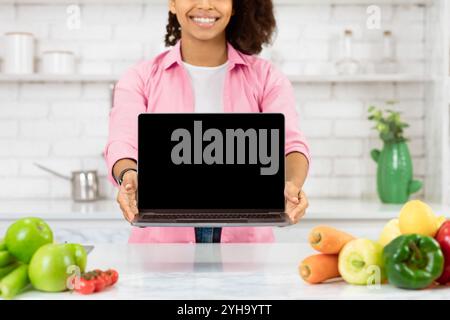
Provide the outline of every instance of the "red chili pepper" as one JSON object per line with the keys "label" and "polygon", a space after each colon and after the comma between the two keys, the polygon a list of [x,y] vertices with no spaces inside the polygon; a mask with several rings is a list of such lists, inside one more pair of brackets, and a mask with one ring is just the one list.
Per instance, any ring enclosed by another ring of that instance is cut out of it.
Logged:
{"label": "red chili pepper", "polygon": [[450,221],[447,221],[442,224],[436,236],[436,239],[440,245],[442,251],[444,256],[444,271],[440,277],[437,281],[442,284],[450,284]]}

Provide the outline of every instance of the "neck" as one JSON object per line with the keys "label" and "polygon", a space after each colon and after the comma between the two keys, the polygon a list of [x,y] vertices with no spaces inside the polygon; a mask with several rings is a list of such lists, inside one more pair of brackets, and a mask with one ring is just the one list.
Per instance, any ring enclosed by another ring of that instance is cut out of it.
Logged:
{"label": "neck", "polygon": [[183,61],[189,64],[197,66],[213,67],[222,65],[226,62],[228,58],[227,51],[227,44],[224,36],[217,39],[205,41],[194,39],[191,37],[182,35],[181,48],[181,53]]}

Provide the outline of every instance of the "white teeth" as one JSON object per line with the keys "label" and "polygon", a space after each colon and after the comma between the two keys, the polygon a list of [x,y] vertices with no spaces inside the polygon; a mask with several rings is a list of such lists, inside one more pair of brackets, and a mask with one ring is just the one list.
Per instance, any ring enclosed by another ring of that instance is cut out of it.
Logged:
{"label": "white teeth", "polygon": [[217,20],[214,18],[208,18],[194,17],[193,19],[196,23],[207,24],[212,24]]}

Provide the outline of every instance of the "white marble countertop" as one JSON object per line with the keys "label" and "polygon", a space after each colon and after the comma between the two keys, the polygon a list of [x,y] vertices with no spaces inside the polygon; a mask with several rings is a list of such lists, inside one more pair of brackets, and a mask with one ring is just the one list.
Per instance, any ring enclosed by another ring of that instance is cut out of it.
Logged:
{"label": "white marble countertop", "polygon": [[75,293],[43,293],[35,291],[29,291],[19,296],[20,299],[188,299],[450,299],[450,287],[445,287],[416,291],[397,289],[390,285],[382,285],[379,289],[362,286],[354,286],[346,284],[342,281],[318,285],[309,285],[303,282],[297,272],[297,266],[300,261],[313,252],[307,244],[217,244],[113,245],[99,245],[89,254],[88,269],[100,268],[105,269],[112,267],[119,271],[120,279],[116,285],[102,292],[86,296]]}
{"label": "white marble countertop", "polygon": [[[38,216],[44,219],[53,220],[123,220],[122,214],[115,200],[104,200],[83,203],[70,200],[46,200],[16,200],[0,201],[0,220],[14,220],[26,216]],[[361,220],[371,219],[382,220],[387,220],[398,216],[401,205],[385,205],[376,200],[342,199],[310,199],[310,206],[304,219],[314,219]],[[436,213],[450,215],[450,209],[441,205],[431,204],[431,206]]]}

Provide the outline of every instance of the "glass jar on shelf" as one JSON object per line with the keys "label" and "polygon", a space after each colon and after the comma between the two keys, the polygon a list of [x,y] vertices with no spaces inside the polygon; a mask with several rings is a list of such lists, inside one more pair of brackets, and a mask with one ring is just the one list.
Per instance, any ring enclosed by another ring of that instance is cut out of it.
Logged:
{"label": "glass jar on shelf", "polygon": [[398,72],[398,62],[396,58],[395,45],[395,41],[393,37],[392,32],[386,29],[383,34],[383,52],[382,57],[380,62],[377,66],[377,73],[390,74]]}
{"label": "glass jar on shelf", "polygon": [[353,56],[353,31],[348,29],[344,31],[344,36],[342,40],[342,52],[341,57],[336,63],[336,70],[338,74],[343,75],[350,75],[357,74],[361,72],[361,68],[360,64]]}

